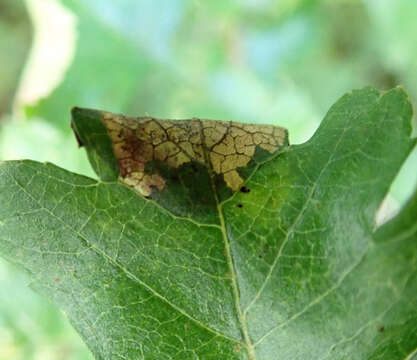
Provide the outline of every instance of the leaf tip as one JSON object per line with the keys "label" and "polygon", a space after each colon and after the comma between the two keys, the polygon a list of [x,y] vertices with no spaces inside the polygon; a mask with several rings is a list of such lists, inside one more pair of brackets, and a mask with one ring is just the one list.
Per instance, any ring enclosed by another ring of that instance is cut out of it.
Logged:
{"label": "leaf tip", "polygon": [[83,147],[87,150],[87,155],[94,170],[102,180],[113,181],[119,176],[119,167],[113,153],[112,145],[106,129],[102,121],[103,119],[103,112],[98,110],[76,107],[72,107],[71,112],[71,128],[72,128],[79,147]]}

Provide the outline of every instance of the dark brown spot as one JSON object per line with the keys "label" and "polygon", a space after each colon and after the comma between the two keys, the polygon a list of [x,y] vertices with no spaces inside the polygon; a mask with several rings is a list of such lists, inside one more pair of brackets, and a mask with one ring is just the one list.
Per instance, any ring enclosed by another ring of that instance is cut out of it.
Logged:
{"label": "dark brown spot", "polygon": [[378,331],[382,333],[383,331],[384,333],[385,328],[386,327],[382,326],[378,328]]}
{"label": "dark brown spot", "polygon": [[237,205],[238,208],[242,208],[244,206],[240,203],[238,204]]}
{"label": "dark brown spot", "polygon": [[250,189],[246,188],[248,187],[242,186],[240,190],[242,193],[249,193],[250,191]]}

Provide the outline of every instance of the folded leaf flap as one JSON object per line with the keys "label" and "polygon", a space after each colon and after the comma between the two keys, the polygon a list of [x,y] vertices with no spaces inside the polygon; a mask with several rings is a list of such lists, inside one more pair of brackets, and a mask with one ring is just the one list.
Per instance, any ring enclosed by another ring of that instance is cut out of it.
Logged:
{"label": "folded leaf flap", "polygon": [[[73,125],[79,144],[85,146],[92,166],[100,177],[105,180],[114,180],[118,177],[121,183],[129,187],[142,196],[150,197],[178,215],[194,217],[206,221],[205,213],[215,211],[215,202],[214,189],[223,193],[219,197],[229,196],[232,192],[240,189],[256,164],[269,158],[288,145],[287,131],[280,127],[270,125],[250,124],[242,124],[230,121],[218,121],[194,118],[183,120],[163,120],[150,117],[133,117],[93,110],[74,108],[72,113],[73,117]],[[210,221],[215,221],[211,215]]]}

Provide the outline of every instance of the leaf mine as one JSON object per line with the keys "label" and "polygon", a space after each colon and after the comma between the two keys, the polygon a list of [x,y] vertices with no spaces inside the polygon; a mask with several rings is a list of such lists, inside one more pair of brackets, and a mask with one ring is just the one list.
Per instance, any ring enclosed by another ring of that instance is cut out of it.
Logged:
{"label": "leaf mine", "polygon": [[201,119],[179,120],[161,120],[149,117],[141,117],[133,118],[102,111],[102,120],[112,141],[114,154],[118,161],[120,169],[120,181],[144,196],[149,196],[154,188],[161,191],[166,187],[166,181],[162,175],[153,169],[149,170],[146,165],[153,162],[158,162],[172,168],[178,168],[186,163],[197,162],[206,166],[210,172],[222,176],[228,188],[234,191],[238,190],[243,185],[244,180],[237,170],[246,167],[253,158],[257,147],[272,154],[283,148],[287,143],[287,131],[283,128],[270,125],[262,125],[242,124],[229,121],[218,121]]}

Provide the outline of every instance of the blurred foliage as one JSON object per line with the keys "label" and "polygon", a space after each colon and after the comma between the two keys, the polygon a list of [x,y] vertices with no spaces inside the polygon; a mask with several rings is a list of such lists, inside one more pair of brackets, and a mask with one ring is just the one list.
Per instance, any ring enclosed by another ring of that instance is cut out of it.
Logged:
{"label": "blurred foliage", "polygon": [[[417,98],[417,70],[411,66],[417,54],[415,31],[402,32],[398,28],[414,26],[414,19],[417,14],[417,3],[408,0],[356,1],[242,1],[197,1],[163,0],[159,2],[123,0],[116,3],[97,1],[66,0],[62,2],[77,15],[79,38],[75,58],[62,83],[51,95],[28,109],[28,115],[41,117],[68,131],[68,109],[74,105],[135,114],[148,113],[158,117],[190,117],[195,116],[256,122],[280,123],[290,127],[297,141],[300,133],[306,137],[312,133],[311,122],[316,126],[330,105],[342,94],[351,89],[371,84],[384,90],[402,84]],[[293,106],[297,105],[298,112],[294,115]]]}
{"label": "blurred foliage", "polygon": [[28,14],[24,5],[23,1],[17,0],[1,0],[0,5],[0,98],[0,117],[5,113],[10,111],[14,93],[17,89],[19,77],[21,73],[30,46],[31,36],[31,27]]}
{"label": "blurred foliage", "polygon": [[[42,48],[50,51],[44,55],[45,69],[37,77],[46,80],[51,74],[51,60],[62,52],[61,46],[75,49],[67,70],[48,94],[40,93],[38,101],[28,101],[18,95],[15,111],[8,123],[2,126],[0,134],[0,158],[5,159],[28,158],[43,161],[47,160],[79,173],[93,176],[83,151],[78,150],[69,126],[69,111],[72,106],[96,108],[133,115],[150,115],[163,118],[184,118],[197,117],[276,124],[289,128],[291,143],[303,142],[311,135],[330,106],[345,92],[366,85],[373,85],[382,90],[402,84],[417,105],[417,35],[415,21],[417,17],[417,1],[413,0],[166,0],[122,0],[114,1],[92,0],[26,0],[33,20],[35,7],[47,3],[62,4],[76,19],[74,44],[62,44],[63,35],[49,30],[50,42]],[[10,108],[31,38],[30,26],[22,0],[0,0],[0,115]],[[10,287],[21,304],[13,307],[6,295],[0,297],[1,318],[9,314],[0,324],[0,331],[15,340],[10,343],[25,350],[20,355],[5,357],[0,352],[0,359],[76,359],[57,355],[40,356],[33,350],[42,348],[32,331],[26,330],[20,336],[15,320],[21,317],[23,299],[34,300],[30,322],[39,324],[42,314],[51,312],[50,321],[61,325],[64,321],[50,308],[45,310],[43,302],[22,287],[22,281],[14,279],[13,271],[4,269],[2,287]],[[404,203],[417,179],[417,152],[413,153],[394,185],[392,193],[398,204]],[[56,345],[55,340],[38,328],[43,342]],[[44,22],[58,18],[58,14],[44,13]],[[19,89],[24,90],[27,83],[25,78]],[[61,337],[67,330],[63,324]],[[34,36],[40,32],[35,25]]]}

